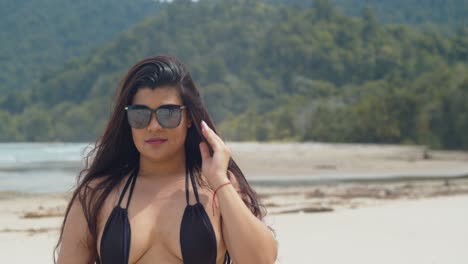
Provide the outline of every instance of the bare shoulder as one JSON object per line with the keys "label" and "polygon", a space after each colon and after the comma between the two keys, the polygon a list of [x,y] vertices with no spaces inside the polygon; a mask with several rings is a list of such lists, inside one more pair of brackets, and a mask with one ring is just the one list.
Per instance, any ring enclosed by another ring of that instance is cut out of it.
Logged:
{"label": "bare shoulder", "polygon": [[79,198],[83,196],[83,190],[80,190],[70,202],[70,205],[68,213],[65,217],[57,262],[59,264],[92,263],[93,257],[93,246],[92,237],[89,231],[82,200]]}
{"label": "bare shoulder", "polygon": [[95,190],[99,190],[101,186],[110,176],[111,175],[101,175],[103,176],[96,177],[92,179],[87,183],[85,187],[88,188]]}
{"label": "bare shoulder", "polygon": [[102,176],[92,180],[87,183],[79,190],[78,189],[76,195],[70,202],[70,208],[64,222],[62,237],[58,256],[57,263],[61,264],[88,263],[94,263],[95,257],[95,249],[94,251],[95,242],[90,232],[86,216],[84,204],[90,205],[91,193],[99,195],[102,183],[109,177],[107,176]]}
{"label": "bare shoulder", "polygon": [[[113,185],[114,185],[107,195],[104,198],[101,209],[98,213],[98,225],[101,224],[103,218],[107,218],[110,212],[117,202],[119,198],[120,194],[123,189],[125,184],[127,181],[130,174],[127,174],[119,181],[116,184],[108,185],[109,181],[110,175],[106,175],[98,177],[90,181],[85,187],[88,193],[84,196],[87,203],[92,204],[98,199],[100,199],[101,195],[105,192],[105,189]],[[93,201],[89,200],[93,198]],[[92,194],[92,198],[90,194]]]}
{"label": "bare shoulder", "polygon": [[[107,186],[108,181],[111,176],[112,175],[104,175],[95,178],[91,180],[84,186],[82,190],[81,189],[82,194],[86,194],[90,192],[97,196],[94,197],[96,197],[102,194]],[[129,174],[125,176],[124,175],[123,179],[114,186],[107,197],[106,196],[105,204],[108,200],[112,200],[118,194],[120,189],[122,189],[124,185],[128,178]]]}

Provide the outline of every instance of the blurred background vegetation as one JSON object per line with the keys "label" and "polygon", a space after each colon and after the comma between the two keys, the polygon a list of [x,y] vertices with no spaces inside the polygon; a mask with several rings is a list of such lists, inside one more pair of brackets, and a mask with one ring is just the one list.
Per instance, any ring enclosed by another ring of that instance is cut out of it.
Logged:
{"label": "blurred background vegetation", "polygon": [[175,55],[187,64],[200,88],[204,99],[224,138],[228,140],[357,142],[423,144],[433,148],[468,149],[468,5],[466,0],[434,1],[394,0],[268,0],[212,0],[159,2],[148,0],[54,0],[18,1],[0,0],[0,141],[94,141],[102,131],[109,116],[112,102],[118,83],[130,66],[145,57],[163,53]]}

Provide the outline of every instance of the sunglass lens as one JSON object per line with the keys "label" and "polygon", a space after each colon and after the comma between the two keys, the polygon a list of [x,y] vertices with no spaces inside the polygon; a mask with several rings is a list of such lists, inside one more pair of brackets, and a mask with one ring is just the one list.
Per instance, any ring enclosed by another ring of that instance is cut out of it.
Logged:
{"label": "sunglass lens", "polygon": [[181,117],[181,109],[177,108],[173,108],[171,107],[169,108],[161,108],[157,110],[156,115],[157,113],[157,118],[161,126],[167,128],[173,128],[177,127],[180,123]]}
{"label": "sunglass lens", "polygon": [[131,109],[129,110],[128,111],[128,120],[131,127],[136,128],[143,128],[147,126],[150,120],[151,116],[151,111],[148,109]]}

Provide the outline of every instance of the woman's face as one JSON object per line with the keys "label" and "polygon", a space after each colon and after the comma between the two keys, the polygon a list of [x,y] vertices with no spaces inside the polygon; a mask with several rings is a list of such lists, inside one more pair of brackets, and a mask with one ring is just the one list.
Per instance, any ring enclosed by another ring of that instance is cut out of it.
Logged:
{"label": "woman's face", "polygon": [[[187,130],[191,125],[191,121],[187,118],[187,109],[183,109],[180,124],[174,128],[165,128],[160,125],[156,119],[155,113],[152,113],[151,120],[147,127],[143,128],[131,128],[133,140],[136,147],[140,153],[140,156],[155,161],[163,161],[184,153],[184,146]],[[162,86],[155,89],[145,88],[139,88],[133,99],[132,105],[144,105],[152,109],[168,104],[183,105],[182,101],[178,92],[175,87],[169,86]],[[152,142],[151,139],[163,139],[162,144],[161,141]]]}

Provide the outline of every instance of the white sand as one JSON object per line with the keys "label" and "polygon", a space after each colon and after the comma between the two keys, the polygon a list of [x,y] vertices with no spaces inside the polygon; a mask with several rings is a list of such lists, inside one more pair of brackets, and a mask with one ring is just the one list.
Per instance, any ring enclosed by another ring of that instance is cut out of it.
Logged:
{"label": "white sand", "polygon": [[42,233],[31,235],[27,233],[0,233],[0,255],[1,263],[10,264],[27,264],[31,263],[40,264],[48,264],[53,263],[53,251],[57,238],[57,233],[55,232]]}
{"label": "white sand", "polygon": [[399,201],[381,206],[339,211],[331,213],[278,215],[270,216],[268,220],[277,231],[280,247],[279,263],[319,263],[324,264],[343,263],[416,264],[420,263],[443,264],[468,264],[468,196],[455,196],[453,197],[435,198],[413,201]]}
{"label": "white sand", "polygon": [[232,151],[234,160],[238,163],[248,179],[281,176],[289,178],[296,176],[363,178],[406,176],[455,176],[468,174],[468,152],[456,151],[442,151],[428,150],[423,146],[388,145],[382,144],[346,144],[324,143],[275,143],[239,142],[226,142]]}
{"label": "white sand", "polygon": [[[30,263],[53,263],[52,252],[58,237],[58,230],[63,219],[62,217],[34,218],[21,218],[24,213],[37,211],[39,207],[44,207],[48,208],[66,204],[64,198],[58,195],[41,195],[37,195],[13,196],[9,198],[0,199],[0,255],[1,263],[15,264]],[[37,230],[45,230],[45,232],[37,232]]]}
{"label": "white sand", "polygon": [[[388,204],[351,210],[344,210],[328,213],[271,215],[267,220],[277,232],[280,245],[279,262],[288,264],[311,263],[331,264],[336,263],[383,264],[387,263],[396,264],[417,264],[436,263],[464,264],[468,263],[468,196],[458,196],[408,201],[396,201]],[[52,263],[52,251],[57,238],[56,230],[43,233],[29,234],[25,232],[0,232],[0,257],[3,263],[34,263],[41,264]],[[40,224],[46,226],[58,224],[57,218],[48,218],[39,220],[49,222]],[[17,222],[14,226],[19,227]]]}

